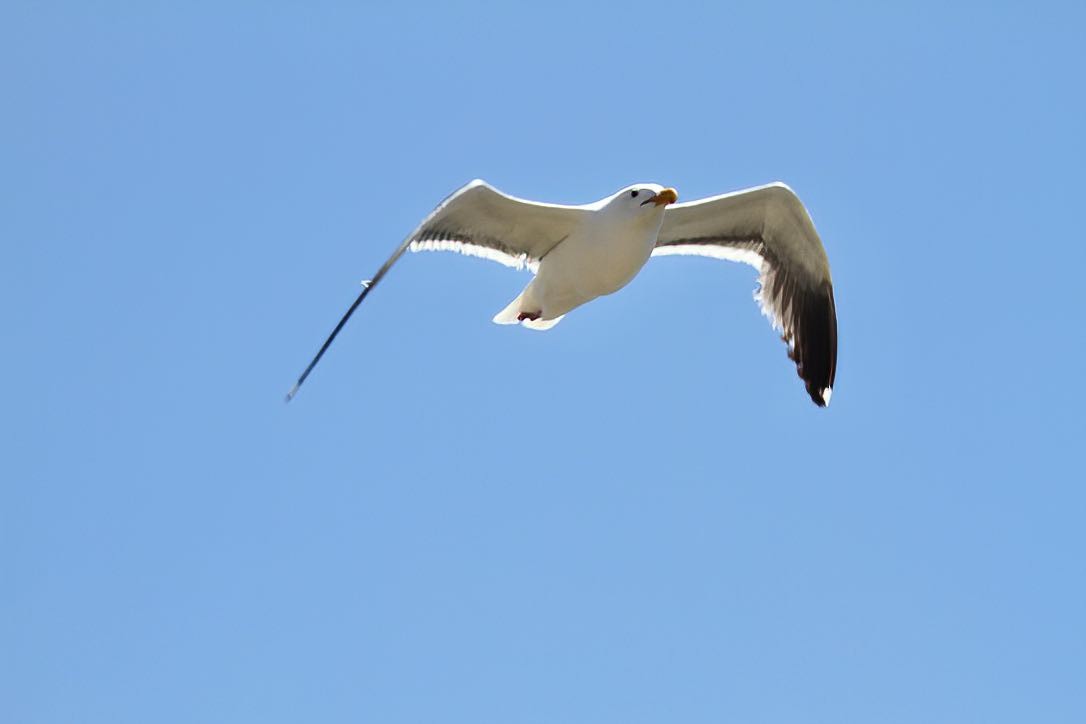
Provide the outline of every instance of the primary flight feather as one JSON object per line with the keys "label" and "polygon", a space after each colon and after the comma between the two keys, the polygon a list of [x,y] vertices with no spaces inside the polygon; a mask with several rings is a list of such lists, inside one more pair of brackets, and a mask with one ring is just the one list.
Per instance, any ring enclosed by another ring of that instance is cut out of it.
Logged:
{"label": "primary flight feather", "polygon": [[780,332],[811,399],[821,407],[829,403],[836,371],[837,325],[829,263],[823,245],[803,204],[787,186],[778,183],[680,204],[675,190],[655,184],[635,184],[597,202],[579,206],[548,204],[510,197],[478,179],[452,193],[409,235],[369,281],[287,395],[290,401],[356,308],[406,251],[449,250],[493,260],[511,267],[531,269],[536,276],[517,297],[493,318],[497,324],[519,324],[538,331],[551,328],[576,307],[626,286],[652,256],[683,254],[746,262],[760,270],[759,288],[755,295],[765,313]]}

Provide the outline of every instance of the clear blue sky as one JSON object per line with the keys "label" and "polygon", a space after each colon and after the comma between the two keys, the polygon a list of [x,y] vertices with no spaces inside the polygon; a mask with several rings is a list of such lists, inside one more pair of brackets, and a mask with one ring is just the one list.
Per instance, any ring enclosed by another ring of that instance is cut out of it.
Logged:
{"label": "clear blue sky", "polygon": [[[1082,483],[1084,323],[1082,319],[1085,18],[1080,4],[836,7],[625,2],[603,10],[548,2],[524,7],[178,3],[141,6],[8,2],[0,12],[0,217],[4,400],[0,497],[0,720],[14,724],[226,722],[942,723],[1086,722],[1086,491]],[[442,254],[408,256],[354,319],[292,405],[281,398],[367,276],[446,192],[477,176],[517,195],[570,204],[591,201],[637,180],[672,184],[687,199],[783,179],[805,199],[832,259],[840,326],[838,383],[828,411],[812,406],[781,345],[751,300],[756,275],[748,267],[686,257],[656,260],[623,292],[578,310],[545,335],[489,323],[530,277],[483,261]]]}

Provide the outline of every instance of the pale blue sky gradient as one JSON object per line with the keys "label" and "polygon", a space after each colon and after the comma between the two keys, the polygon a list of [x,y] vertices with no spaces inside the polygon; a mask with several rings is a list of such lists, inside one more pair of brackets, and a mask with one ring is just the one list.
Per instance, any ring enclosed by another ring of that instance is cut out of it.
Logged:
{"label": "pale blue sky gradient", "polygon": [[[1012,723],[1086,721],[1086,495],[1081,468],[1086,342],[1082,320],[1085,16],[1081,4],[839,5],[620,3],[606,9],[550,2],[521,7],[333,4],[7,4],[0,11],[0,215],[4,412],[0,417],[0,720],[13,723],[350,722]],[[575,204],[639,180],[676,186],[685,200],[782,179],[806,201],[832,260],[840,327],[838,383],[828,411],[812,406],[782,346],[751,299],[756,273],[744,266],[687,258],[655,259],[625,291],[578,310],[545,335],[489,323],[530,277],[483,261],[439,254],[406,257],[352,321],[291,406],[281,398],[359,288],[408,231],[447,193],[475,176],[519,196]]]}

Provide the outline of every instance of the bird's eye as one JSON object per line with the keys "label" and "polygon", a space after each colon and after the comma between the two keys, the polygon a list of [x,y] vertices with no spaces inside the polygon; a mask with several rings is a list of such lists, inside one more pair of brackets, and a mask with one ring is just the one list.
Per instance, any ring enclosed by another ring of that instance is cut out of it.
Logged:
{"label": "bird's eye", "polygon": [[631,190],[631,196],[632,198],[636,198],[637,197],[639,192],[637,190],[633,190],[632,192]]}

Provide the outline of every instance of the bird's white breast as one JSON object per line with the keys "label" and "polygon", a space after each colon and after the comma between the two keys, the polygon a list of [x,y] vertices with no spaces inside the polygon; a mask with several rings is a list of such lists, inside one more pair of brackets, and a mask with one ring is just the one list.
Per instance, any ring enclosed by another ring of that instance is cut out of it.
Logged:
{"label": "bird's white breast", "polygon": [[574,231],[542,260],[535,285],[541,294],[544,305],[551,308],[568,310],[597,297],[615,292],[632,280],[648,260],[654,247],[663,217],[661,213],[630,219],[616,220],[603,215],[588,220]]}

